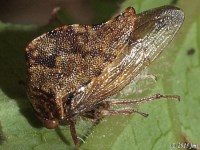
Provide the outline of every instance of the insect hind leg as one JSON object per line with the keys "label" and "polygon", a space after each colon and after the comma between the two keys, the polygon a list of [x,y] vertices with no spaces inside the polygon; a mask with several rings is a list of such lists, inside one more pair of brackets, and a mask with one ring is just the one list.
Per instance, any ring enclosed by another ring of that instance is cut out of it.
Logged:
{"label": "insect hind leg", "polygon": [[124,105],[135,104],[139,104],[151,101],[158,100],[163,98],[164,99],[175,99],[179,101],[180,101],[180,96],[176,95],[166,95],[156,94],[154,95],[142,98],[136,99],[111,99],[107,101],[109,104],[110,105]]}
{"label": "insect hind leg", "polygon": [[147,117],[149,114],[142,112],[139,111],[134,109],[128,108],[124,108],[122,109],[115,109],[101,110],[97,112],[96,116],[101,116],[98,118],[101,118],[105,116],[109,116],[122,115],[129,115],[133,113],[137,113],[145,117]]}
{"label": "insect hind leg", "polygon": [[[131,105],[138,104],[136,105],[143,103],[151,101],[158,100],[163,98],[164,99],[175,99],[179,101],[180,101],[180,96],[176,95],[166,95],[156,94],[154,95],[138,99],[110,99],[106,101],[102,102],[105,103],[107,103],[108,108],[112,107],[113,106],[118,106],[129,105],[133,104]],[[145,117],[149,116],[148,115],[147,113],[141,112],[137,110],[129,108],[123,108],[121,109],[103,109],[96,111],[96,116],[101,117],[105,116],[120,115],[129,115],[133,113],[137,113]]]}
{"label": "insect hind leg", "polygon": [[[180,96],[176,95],[166,95],[156,94],[154,95],[142,98],[136,99],[109,99],[104,101],[100,103],[93,109],[89,111],[84,114],[81,115],[83,116],[91,119],[100,120],[104,117],[106,116],[123,115],[129,115],[133,113],[137,113],[147,118],[148,114],[134,109],[129,107],[122,107],[125,105],[139,105],[139,104],[151,101],[162,99],[175,99],[179,101],[180,100]],[[120,107],[122,108],[110,109],[115,106]]]}

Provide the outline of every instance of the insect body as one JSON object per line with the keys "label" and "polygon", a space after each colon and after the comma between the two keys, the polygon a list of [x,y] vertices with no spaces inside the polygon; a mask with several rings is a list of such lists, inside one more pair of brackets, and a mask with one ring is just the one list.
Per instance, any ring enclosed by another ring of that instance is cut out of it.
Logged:
{"label": "insect body", "polygon": [[36,115],[43,123],[46,128],[56,128],[61,121],[65,121],[69,124],[72,137],[75,145],[79,146],[75,128],[75,124],[78,117],[85,117],[93,119],[99,119],[106,115],[129,114],[136,112],[146,116],[147,114],[131,109],[111,110],[112,105],[123,105],[143,103],[143,102],[162,98],[173,98],[180,99],[175,95],[164,96],[159,94],[141,99],[137,100],[110,100],[109,98],[124,88],[128,84],[161,53],[163,49],[172,39],[180,27],[184,19],[184,14],[180,9],[170,6],[165,6],[147,11],[137,15],[131,6],[118,16],[102,24],[93,26],[87,25],[80,25],[76,24],[63,26],[42,35],[31,42],[26,49],[28,91],[28,95]]}

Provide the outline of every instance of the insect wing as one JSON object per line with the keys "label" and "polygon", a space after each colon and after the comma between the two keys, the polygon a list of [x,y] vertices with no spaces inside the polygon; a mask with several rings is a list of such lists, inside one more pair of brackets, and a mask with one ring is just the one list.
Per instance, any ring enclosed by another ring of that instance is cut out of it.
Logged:
{"label": "insect wing", "polygon": [[169,6],[165,6],[147,11],[137,15],[137,19],[133,30],[127,42],[124,46],[120,53],[113,62],[106,67],[101,74],[101,75],[93,79],[84,90],[85,91],[75,97],[74,103],[73,107],[75,107],[74,111],[79,112],[89,110],[99,103],[121,90],[128,84],[147,66],[161,53],[163,49],[172,39],[176,33],[179,29],[184,19],[184,13],[179,9],[175,7]]}

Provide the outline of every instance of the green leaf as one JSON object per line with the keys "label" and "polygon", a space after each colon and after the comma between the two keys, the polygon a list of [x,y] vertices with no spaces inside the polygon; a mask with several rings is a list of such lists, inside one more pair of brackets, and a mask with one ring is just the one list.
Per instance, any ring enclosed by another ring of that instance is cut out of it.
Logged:
{"label": "green leaf", "polygon": [[[123,116],[107,117],[92,129],[89,123],[84,121],[80,121],[77,126],[79,136],[86,137],[85,142],[81,145],[81,149],[97,150],[111,149],[115,150],[122,149],[130,150],[135,149],[170,149],[173,143],[177,144],[187,142],[200,145],[199,140],[200,127],[198,127],[200,118],[199,114],[200,110],[200,94],[199,90],[200,80],[199,76],[200,72],[200,67],[199,63],[200,55],[200,16],[200,2],[197,0],[190,1],[182,0],[175,5],[185,10],[186,18],[182,28],[173,41],[156,61],[149,67],[149,73],[157,76],[158,80],[146,86],[140,86],[145,89],[143,94],[131,93],[128,98],[142,97],[156,93],[171,94],[177,94],[181,96],[181,101],[167,100],[161,100],[139,106],[139,110],[150,114],[148,118],[144,118],[136,114],[128,116]],[[35,117],[26,95],[26,88],[24,84],[25,80],[26,71],[25,67],[24,50],[27,44],[33,39],[45,31],[52,29],[52,26],[39,27],[33,26],[8,24],[0,23],[0,80],[0,149],[12,150],[15,149],[34,149],[38,150],[43,149],[75,149],[69,132],[69,128],[65,126],[61,126],[57,129],[53,130],[45,129]],[[170,4],[171,0],[165,1],[158,1],[148,0],[144,1],[138,0],[128,0],[120,5],[120,11],[129,6],[133,6],[139,12],[163,5]],[[188,55],[188,50],[195,49],[194,54]],[[124,96],[118,95],[121,99]]]}

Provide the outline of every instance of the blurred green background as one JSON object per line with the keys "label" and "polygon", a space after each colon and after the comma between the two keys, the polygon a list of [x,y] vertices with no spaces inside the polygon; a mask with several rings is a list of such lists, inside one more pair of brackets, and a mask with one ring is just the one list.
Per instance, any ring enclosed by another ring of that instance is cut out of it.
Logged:
{"label": "blurred green background", "polygon": [[61,126],[57,129],[53,130],[45,129],[35,117],[27,98],[25,85],[26,75],[24,54],[24,50],[26,46],[31,40],[45,32],[65,24],[96,24],[106,21],[123,11],[126,7],[131,6],[135,8],[137,13],[153,8],[164,5],[173,5],[182,9],[185,13],[185,21],[181,29],[170,44],[156,61],[151,66],[148,70],[149,73],[154,75],[158,78],[156,82],[147,81],[147,84],[142,81],[136,84],[131,85],[128,87],[134,90],[136,85],[139,90],[129,92],[128,96],[122,92],[117,95],[118,98],[129,98],[142,97],[156,93],[171,94],[176,94],[181,96],[181,101],[157,101],[139,106],[138,109],[150,114],[149,118],[144,118],[138,115],[107,117],[99,124],[93,128],[90,122],[82,120],[77,124],[78,135],[84,140],[81,149],[95,150],[114,150],[165,149],[177,149],[182,144],[187,143],[200,147],[200,114],[199,116],[200,108],[200,52],[200,0],[195,0],[191,1],[185,0],[95,0],[51,0],[47,1],[43,0],[27,1],[28,0],[8,1],[0,1],[0,150],[27,150],[32,149],[36,150],[47,149],[75,149],[67,126]]}

